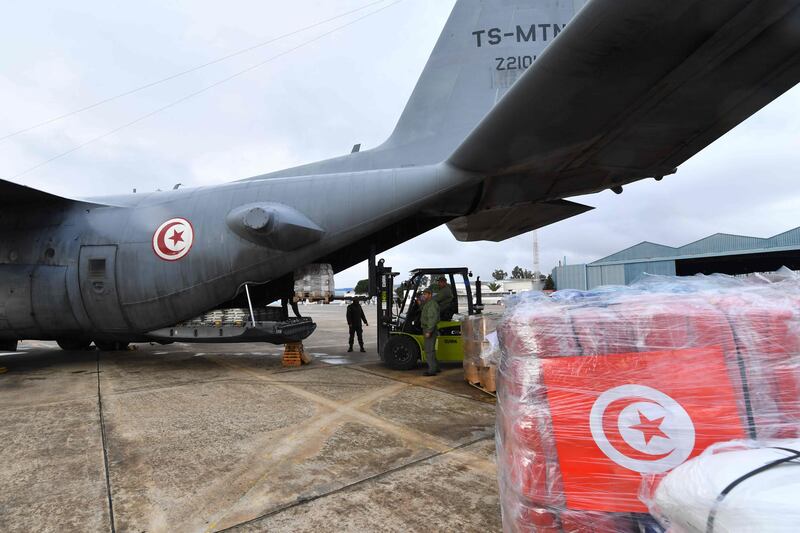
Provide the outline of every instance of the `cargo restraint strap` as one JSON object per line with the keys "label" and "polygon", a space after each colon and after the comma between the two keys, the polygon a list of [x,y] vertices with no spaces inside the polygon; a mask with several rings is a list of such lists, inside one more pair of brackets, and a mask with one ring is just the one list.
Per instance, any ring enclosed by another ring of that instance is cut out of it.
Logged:
{"label": "cargo restraint strap", "polygon": [[[718,496],[709,514],[706,532],[713,533],[714,529],[716,516],[719,508],[722,502],[732,490],[745,481],[757,475],[772,469],[797,460],[800,456],[800,451],[788,448],[774,447],[772,448],[790,453],[790,455],[786,457],[770,462],[741,476],[729,484]],[[796,465],[800,465],[800,463],[795,463]]]}

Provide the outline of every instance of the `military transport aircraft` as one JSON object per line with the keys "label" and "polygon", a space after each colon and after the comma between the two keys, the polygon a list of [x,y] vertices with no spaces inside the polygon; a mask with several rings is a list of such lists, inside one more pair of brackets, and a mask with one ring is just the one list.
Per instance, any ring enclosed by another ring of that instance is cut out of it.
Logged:
{"label": "military transport aircraft", "polygon": [[[800,81],[800,0],[459,0],[390,139],[375,149],[214,187],[78,200],[64,198],[0,180],[0,349],[14,349],[20,339],[58,340],[63,347],[156,340],[157,332],[242,297],[248,287],[261,306],[284,295],[294,269],[313,263],[331,264],[337,272],[445,223],[457,239],[500,241],[590,210],[564,198],[620,188],[634,181],[671,175],[682,163]],[[279,343],[282,333],[278,327],[263,338]]]}

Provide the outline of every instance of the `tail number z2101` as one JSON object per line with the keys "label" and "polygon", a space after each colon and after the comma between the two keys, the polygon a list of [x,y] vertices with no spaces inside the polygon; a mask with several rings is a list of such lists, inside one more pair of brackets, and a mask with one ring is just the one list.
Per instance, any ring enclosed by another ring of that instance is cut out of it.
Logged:
{"label": "tail number z2101", "polygon": [[536,56],[513,56],[511,57],[506,57],[494,58],[497,63],[496,70],[500,71],[513,70],[524,70],[530,67],[536,59]]}

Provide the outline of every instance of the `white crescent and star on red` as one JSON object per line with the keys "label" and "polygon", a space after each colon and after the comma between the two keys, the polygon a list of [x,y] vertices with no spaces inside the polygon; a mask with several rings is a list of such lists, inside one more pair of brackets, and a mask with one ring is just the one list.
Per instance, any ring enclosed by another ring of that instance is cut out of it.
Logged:
{"label": "white crescent and star on red", "polygon": [[[603,418],[603,432],[618,450],[628,457],[640,460],[657,460],[668,456],[672,450],[665,453],[649,453],[643,450],[648,448],[654,438],[661,438],[669,440],[669,436],[661,429],[665,416],[653,416],[652,420],[642,413],[641,405],[635,404],[646,403],[658,405],[646,398],[636,398],[628,397],[611,402],[606,409]],[[632,406],[638,415],[638,423],[627,425],[621,419],[622,413]],[[629,443],[633,431],[640,432],[644,445],[635,446]]]}
{"label": "white crescent and star on red", "polygon": [[156,255],[163,260],[168,261],[176,261],[186,256],[189,252],[192,246],[194,238],[194,231],[190,222],[184,218],[173,218],[160,225],[154,233],[152,241],[153,249]]}
{"label": "white crescent and star on red", "polygon": [[613,388],[600,395],[592,408],[590,415],[590,427],[594,441],[607,457],[622,467],[641,473],[658,473],[670,470],[681,464],[691,455],[695,445],[695,431],[694,424],[686,410],[674,399],[660,391],[647,386],[631,384]]}

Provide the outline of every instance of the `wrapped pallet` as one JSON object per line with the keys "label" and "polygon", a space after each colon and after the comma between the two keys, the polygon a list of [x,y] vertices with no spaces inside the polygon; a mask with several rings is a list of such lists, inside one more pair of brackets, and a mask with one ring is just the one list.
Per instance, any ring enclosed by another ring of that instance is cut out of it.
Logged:
{"label": "wrapped pallet", "polygon": [[466,381],[473,384],[478,384],[493,393],[496,388],[495,383],[496,368],[499,361],[499,343],[497,339],[496,329],[500,319],[500,315],[488,313],[486,314],[468,316],[462,324],[462,337],[464,352],[464,358],[463,362]]}
{"label": "wrapped pallet", "polygon": [[504,529],[508,532],[617,532],[660,531],[660,527],[639,496],[643,477],[667,473],[719,442],[746,439],[798,438],[800,431],[800,286],[794,278],[775,283],[719,277],[673,278],[654,277],[632,287],[609,288],[591,292],[561,292],[550,298],[533,295],[515,299],[498,329],[502,352],[498,378],[497,442]]}
{"label": "wrapped pallet", "polygon": [[327,301],[333,298],[335,292],[334,275],[333,267],[329,264],[310,264],[294,272],[294,291],[296,300]]}

